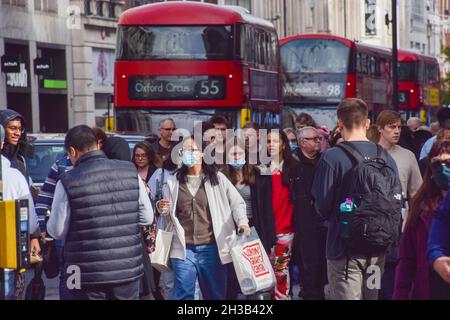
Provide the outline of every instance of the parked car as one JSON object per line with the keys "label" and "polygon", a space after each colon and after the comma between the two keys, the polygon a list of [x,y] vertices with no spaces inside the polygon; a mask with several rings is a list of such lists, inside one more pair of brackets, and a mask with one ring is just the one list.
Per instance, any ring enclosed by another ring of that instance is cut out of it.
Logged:
{"label": "parked car", "polygon": [[[56,160],[60,159],[66,155],[65,145],[64,147],[65,134],[37,134],[28,134],[29,141],[34,147],[34,156],[26,158],[28,169],[33,182],[34,186],[39,188],[43,185],[52,165]],[[119,136],[123,138],[128,142],[130,149],[130,154],[133,150],[135,144],[145,139],[145,136],[129,135],[111,134],[114,136]]]}
{"label": "parked car", "polygon": [[26,160],[29,172],[35,186],[40,187],[43,185],[53,163],[64,156],[66,152],[64,145],[65,134],[28,134],[29,141],[34,147],[34,152],[33,157],[26,158]]}

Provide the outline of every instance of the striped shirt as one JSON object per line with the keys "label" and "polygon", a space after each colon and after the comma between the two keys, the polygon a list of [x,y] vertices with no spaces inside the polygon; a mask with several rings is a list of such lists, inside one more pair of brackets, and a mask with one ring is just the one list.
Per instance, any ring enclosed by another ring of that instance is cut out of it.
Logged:
{"label": "striped shirt", "polygon": [[46,232],[46,219],[47,213],[50,213],[53,201],[56,185],[59,180],[61,175],[66,172],[71,170],[73,166],[69,158],[66,156],[58,160],[53,164],[43,186],[40,191],[38,197],[36,204],[36,211],[41,232]]}

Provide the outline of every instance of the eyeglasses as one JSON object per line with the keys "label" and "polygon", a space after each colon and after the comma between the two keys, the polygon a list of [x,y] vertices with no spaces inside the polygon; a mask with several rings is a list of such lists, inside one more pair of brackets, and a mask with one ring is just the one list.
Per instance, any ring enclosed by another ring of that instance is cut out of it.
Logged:
{"label": "eyeglasses", "polygon": [[179,154],[181,157],[183,153],[186,152],[201,153],[201,150],[197,149],[181,149],[179,150]]}
{"label": "eyeglasses", "polygon": [[147,159],[147,155],[143,154],[135,154],[135,158],[137,159],[141,159],[143,160]]}
{"label": "eyeglasses", "polygon": [[160,128],[163,130],[168,131],[172,131],[172,132],[177,130],[177,128]]}
{"label": "eyeglasses", "polygon": [[314,142],[320,142],[322,141],[322,137],[318,136],[316,137],[304,138],[302,139],[311,141],[314,140]]}
{"label": "eyeglasses", "polygon": [[10,126],[5,128],[9,129],[10,131],[17,132],[18,132],[22,134],[25,132],[25,128],[23,127]]}
{"label": "eyeglasses", "polygon": [[288,141],[291,143],[297,143],[297,140],[296,139],[292,139]]}
{"label": "eyeglasses", "polygon": [[431,160],[430,165],[432,169],[435,169],[441,166],[448,166],[446,167],[450,168],[450,159],[442,160],[435,158]]}

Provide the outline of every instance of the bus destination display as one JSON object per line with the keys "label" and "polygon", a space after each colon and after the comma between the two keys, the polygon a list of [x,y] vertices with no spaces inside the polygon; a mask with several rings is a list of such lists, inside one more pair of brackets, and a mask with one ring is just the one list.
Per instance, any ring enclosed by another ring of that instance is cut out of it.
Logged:
{"label": "bus destination display", "polygon": [[134,100],[218,100],[225,99],[226,95],[226,79],[222,76],[132,76],[129,78],[128,89],[129,99]]}

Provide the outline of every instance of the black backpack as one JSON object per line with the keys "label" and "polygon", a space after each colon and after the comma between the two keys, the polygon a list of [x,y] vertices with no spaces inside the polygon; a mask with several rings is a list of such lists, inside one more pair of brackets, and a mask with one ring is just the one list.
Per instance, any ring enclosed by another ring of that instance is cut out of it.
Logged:
{"label": "black backpack", "polygon": [[349,156],[354,166],[349,173],[349,183],[345,185],[346,193],[341,202],[345,202],[345,198],[351,198],[356,206],[348,217],[348,223],[349,227],[347,236],[344,240],[346,244],[347,258],[351,255],[358,254],[365,255],[369,258],[376,254],[384,253],[389,246],[398,242],[401,228],[402,188],[398,177],[394,169],[387,164],[387,153],[381,146],[377,145],[377,156],[373,158],[364,157],[351,143],[343,142],[337,146]]}

